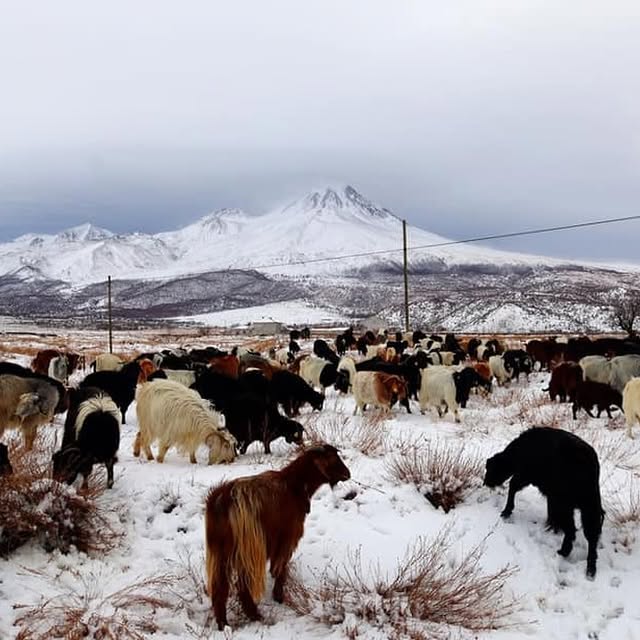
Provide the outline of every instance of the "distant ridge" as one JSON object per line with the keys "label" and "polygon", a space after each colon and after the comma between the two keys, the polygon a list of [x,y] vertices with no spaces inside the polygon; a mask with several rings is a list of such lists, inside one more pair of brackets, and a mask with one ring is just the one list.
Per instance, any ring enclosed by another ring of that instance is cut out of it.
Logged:
{"label": "distant ridge", "polygon": [[[400,220],[388,209],[375,204],[350,185],[336,186],[330,185],[307,193],[284,206],[260,215],[250,215],[239,209],[227,208],[212,212],[179,229],[156,234],[136,233],[117,235],[108,230],[86,223],[52,234],[28,234],[0,246],[0,275],[13,273],[20,277],[22,266],[30,266],[29,278],[39,277],[66,282],[73,286],[103,281],[108,275],[122,279],[163,279],[224,269],[248,269],[256,267],[274,275],[301,277],[356,275],[372,268],[395,271],[401,264],[402,230]],[[410,252],[411,268],[423,272],[437,272],[460,266],[474,266],[481,271],[500,269],[518,270],[572,264],[567,261],[493,250],[479,246],[462,245]],[[442,243],[448,239],[409,225],[409,246]],[[323,262],[327,258],[370,252],[375,255]],[[314,264],[298,264],[311,260]]]}

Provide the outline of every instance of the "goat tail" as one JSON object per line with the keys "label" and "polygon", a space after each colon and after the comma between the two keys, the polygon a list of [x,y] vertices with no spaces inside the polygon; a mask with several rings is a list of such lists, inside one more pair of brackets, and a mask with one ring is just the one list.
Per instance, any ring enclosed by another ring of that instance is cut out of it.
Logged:
{"label": "goat tail", "polygon": [[260,512],[260,494],[249,484],[240,481],[235,483],[232,492],[233,499],[229,514],[229,520],[234,541],[233,557],[231,562],[237,573],[239,583],[243,585],[251,595],[254,601],[258,601],[263,595],[265,587],[267,552],[265,533],[261,525]]}

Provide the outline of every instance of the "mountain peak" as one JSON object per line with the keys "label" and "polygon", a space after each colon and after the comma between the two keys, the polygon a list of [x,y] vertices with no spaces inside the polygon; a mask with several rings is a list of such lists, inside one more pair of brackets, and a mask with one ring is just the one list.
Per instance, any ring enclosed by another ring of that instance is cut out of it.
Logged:
{"label": "mountain peak", "polygon": [[85,223],[80,225],[72,227],[56,234],[56,239],[74,242],[81,242],[102,240],[114,237],[113,233],[103,228],[97,227],[89,223]]}
{"label": "mountain peak", "polygon": [[335,186],[330,185],[319,189],[315,189],[285,207],[283,211],[295,209],[304,212],[313,212],[320,213],[326,211],[341,213],[347,212],[366,217],[381,218],[395,217],[389,210],[379,207],[366,198],[350,185]]}

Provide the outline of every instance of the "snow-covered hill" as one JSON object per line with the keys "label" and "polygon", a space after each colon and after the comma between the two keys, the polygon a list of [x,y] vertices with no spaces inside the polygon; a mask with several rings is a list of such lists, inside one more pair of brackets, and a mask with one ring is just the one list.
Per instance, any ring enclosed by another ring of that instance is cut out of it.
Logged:
{"label": "snow-covered hill", "polygon": [[[375,205],[351,187],[317,189],[283,207],[253,217],[237,209],[223,209],[210,214],[185,227],[153,235],[141,233],[120,235],[86,224],[52,235],[28,234],[0,246],[0,315],[72,321],[83,324],[102,321],[106,307],[106,276],[113,276],[114,314],[133,321],[181,317],[220,318],[219,312],[235,309],[241,322],[246,314],[239,310],[276,304],[321,309],[324,317],[342,318],[347,322],[375,315],[398,326],[404,317],[402,274],[402,222],[388,210]],[[637,288],[637,267],[616,267],[572,263],[551,258],[496,251],[477,245],[445,245],[446,238],[409,226],[410,298],[412,324],[419,326],[441,327],[459,331],[594,331],[611,329],[609,298],[612,292]]]}
{"label": "snow-covered hill", "polygon": [[[0,246],[0,274],[17,273],[27,265],[33,274],[74,284],[84,284],[103,281],[107,275],[120,279],[162,278],[229,268],[266,270],[270,273],[293,276],[347,273],[369,268],[373,265],[389,268],[401,264],[402,222],[388,210],[375,205],[350,186],[313,191],[288,205],[261,215],[251,216],[238,209],[221,209],[183,228],[153,235],[142,233],[120,235],[86,224],[51,235],[28,234]],[[457,265],[556,266],[567,262],[554,259],[497,251],[477,246],[458,245],[410,251],[413,267],[439,270]],[[413,247],[443,243],[447,239],[415,227],[409,227],[409,245]],[[367,254],[343,260],[323,260],[350,254]]]}

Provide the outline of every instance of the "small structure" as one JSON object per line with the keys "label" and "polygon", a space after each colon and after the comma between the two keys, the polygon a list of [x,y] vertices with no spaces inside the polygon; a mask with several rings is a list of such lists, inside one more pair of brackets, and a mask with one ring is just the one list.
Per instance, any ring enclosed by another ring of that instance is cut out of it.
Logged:
{"label": "small structure", "polygon": [[257,322],[253,322],[248,325],[247,330],[248,335],[259,336],[257,335],[268,336],[287,333],[286,327],[283,323],[275,321],[259,321]]}

